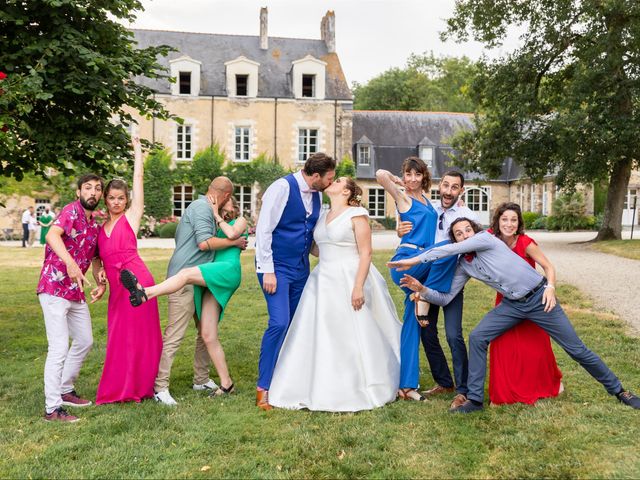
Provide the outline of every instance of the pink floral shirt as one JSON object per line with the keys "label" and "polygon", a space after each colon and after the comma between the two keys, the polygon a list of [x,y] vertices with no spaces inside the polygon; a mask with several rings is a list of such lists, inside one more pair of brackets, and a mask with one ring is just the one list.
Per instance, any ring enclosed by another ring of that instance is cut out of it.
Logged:
{"label": "pink floral shirt", "polygon": [[[68,251],[83,273],[87,271],[93,259],[96,255],[96,250],[99,226],[93,218],[87,220],[84,209],[79,200],[65,206],[52,225],[64,229],[62,239]],[[66,299],[70,301],[85,302],[84,291],[71,281],[67,273],[66,265],[47,244],[45,251],[45,257],[40,279],[37,290],[37,294],[44,293]]]}

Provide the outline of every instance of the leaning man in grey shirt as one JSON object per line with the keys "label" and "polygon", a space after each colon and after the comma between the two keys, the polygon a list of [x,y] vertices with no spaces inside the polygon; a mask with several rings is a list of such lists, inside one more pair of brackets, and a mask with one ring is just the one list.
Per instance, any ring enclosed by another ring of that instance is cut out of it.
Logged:
{"label": "leaning man in grey shirt", "polygon": [[400,284],[420,293],[421,297],[431,303],[444,306],[456,296],[470,278],[475,278],[492,287],[505,296],[502,302],[487,314],[469,335],[469,355],[468,400],[458,407],[449,410],[454,413],[469,413],[482,410],[483,404],[487,349],[491,341],[523,320],[529,319],[541,327],[575,360],[603,385],[609,394],[614,395],[624,404],[640,410],[640,398],[623,388],[620,381],[598,356],[586,347],[577,335],[565,313],[557,302],[554,295],[546,295],[546,302],[542,295],[546,288],[553,288],[546,279],[516,254],[503,242],[489,233],[482,231],[481,227],[468,218],[459,218],[451,224],[450,236],[453,243],[430,249],[414,257],[386,264],[401,271],[420,262],[431,262],[448,256],[461,254],[449,294],[443,293],[425,287],[416,279],[406,274]]}

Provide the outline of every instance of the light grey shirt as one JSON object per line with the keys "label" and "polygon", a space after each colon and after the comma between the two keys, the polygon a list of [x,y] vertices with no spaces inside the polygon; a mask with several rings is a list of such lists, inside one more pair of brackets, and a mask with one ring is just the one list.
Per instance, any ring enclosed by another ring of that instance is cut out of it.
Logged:
{"label": "light grey shirt", "polygon": [[523,259],[515,253],[503,242],[490,233],[483,231],[464,241],[445,245],[428,250],[418,256],[424,264],[444,257],[472,252],[476,254],[470,262],[462,255],[460,256],[449,293],[443,293],[425,287],[420,296],[429,302],[442,306],[447,304],[459,293],[470,278],[475,278],[490,286],[508,298],[514,300],[524,297],[540,283],[543,277]]}
{"label": "light grey shirt", "polygon": [[[465,206],[454,205],[446,210],[442,206],[441,202],[437,201],[432,204],[438,215],[438,219],[436,227],[435,244],[445,240],[449,240],[449,230],[452,222],[458,218],[464,217],[474,221],[474,222],[479,223],[478,217],[476,213]],[[440,228],[441,222],[442,224],[442,228]]]}

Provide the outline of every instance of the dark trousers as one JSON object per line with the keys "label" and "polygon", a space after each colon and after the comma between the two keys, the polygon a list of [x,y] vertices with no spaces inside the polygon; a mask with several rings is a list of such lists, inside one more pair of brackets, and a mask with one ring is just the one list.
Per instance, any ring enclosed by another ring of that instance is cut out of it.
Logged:
{"label": "dark trousers", "polygon": [[23,230],[23,236],[22,243],[22,247],[26,247],[27,243],[29,239],[29,225],[28,223],[24,223],[22,224]]}
{"label": "dark trousers", "polygon": [[467,351],[462,331],[463,291],[461,291],[449,304],[443,307],[445,332],[447,341],[452,355],[452,361],[455,380],[455,385],[438,337],[437,325],[440,307],[432,304],[429,313],[429,325],[421,329],[420,336],[433,379],[439,385],[447,388],[456,387],[456,393],[467,395],[468,359]]}
{"label": "dark trousers", "polygon": [[487,351],[490,342],[503,333],[525,319],[529,319],[538,325],[593,377],[603,385],[609,394],[615,395],[623,389],[617,377],[595,353],[588,349],[576,333],[573,327],[559,303],[549,312],[544,312],[544,306],[542,300],[544,289],[540,289],[528,299],[523,301],[510,300],[506,298],[496,307],[486,314],[469,336],[469,359],[468,398],[479,402],[483,402],[486,371]]}

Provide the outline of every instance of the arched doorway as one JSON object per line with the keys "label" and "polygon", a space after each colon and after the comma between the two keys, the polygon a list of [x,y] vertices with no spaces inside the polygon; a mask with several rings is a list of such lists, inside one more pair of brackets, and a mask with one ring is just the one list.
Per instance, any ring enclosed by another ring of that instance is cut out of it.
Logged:
{"label": "arched doorway", "polygon": [[476,213],[481,224],[485,225],[489,225],[490,221],[490,214],[489,210],[491,191],[491,187],[482,187],[472,186],[465,188],[464,200],[467,207]]}

